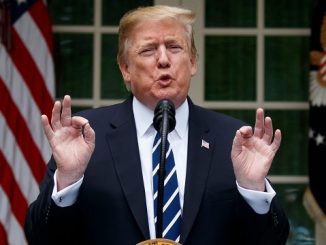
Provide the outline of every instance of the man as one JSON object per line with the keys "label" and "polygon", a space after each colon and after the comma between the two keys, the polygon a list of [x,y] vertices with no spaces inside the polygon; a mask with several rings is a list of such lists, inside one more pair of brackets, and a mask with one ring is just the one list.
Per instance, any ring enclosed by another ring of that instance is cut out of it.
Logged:
{"label": "man", "polygon": [[188,96],[190,81],[197,68],[197,53],[194,44],[192,26],[194,15],[190,10],[164,6],[155,6],[136,9],[126,14],[120,22],[118,63],[127,87],[133,95],[121,104],[82,112],[75,116],[71,117],[71,100],[69,96],[65,96],[62,103],[55,101],[50,125],[46,116],[42,115],[42,123],[54,155],[48,165],[47,174],[41,186],[40,195],[30,207],[26,220],[26,234],[30,244],[121,244],[132,245],[156,236],[155,223],[156,219],[153,192],[152,148],[156,132],[153,126],[153,111],[160,99],[170,99],[176,107],[176,128],[168,136],[174,156],[178,187],[177,197],[181,212],[181,221],[180,234],[174,239],[182,244],[217,244],[221,245],[240,244],[285,244],[289,229],[288,220],[277,202],[273,189],[265,178],[281,142],[281,130],[273,132],[272,121],[269,117],[264,118],[264,113],[262,109],[257,110],[254,130],[240,121],[221,114],[210,112],[193,104]]}

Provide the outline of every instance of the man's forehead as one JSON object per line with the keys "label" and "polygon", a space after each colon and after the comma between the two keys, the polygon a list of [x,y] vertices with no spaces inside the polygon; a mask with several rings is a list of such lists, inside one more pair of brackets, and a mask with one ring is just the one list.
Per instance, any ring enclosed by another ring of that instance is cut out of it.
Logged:
{"label": "man's forehead", "polygon": [[184,29],[186,32],[185,26],[179,21],[175,19],[166,19],[162,20],[151,20],[138,22],[131,30],[131,34],[139,34],[151,32],[158,33],[167,33],[165,32],[172,33],[176,33],[176,34],[180,32],[180,29]]}
{"label": "man's forehead", "polygon": [[144,35],[143,37],[139,37],[141,38],[139,39],[145,43],[151,43],[157,41],[163,40],[165,42],[169,42],[180,41],[184,40],[184,37],[180,35],[176,35],[170,34],[172,35],[165,35],[160,37],[154,36],[147,35],[149,36]]}
{"label": "man's forehead", "polygon": [[148,30],[144,29],[144,31],[139,31],[135,30],[130,37],[136,42],[148,43],[159,42],[187,42],[187,36],[186,31],[171,29],[173,28],[166,30]]}

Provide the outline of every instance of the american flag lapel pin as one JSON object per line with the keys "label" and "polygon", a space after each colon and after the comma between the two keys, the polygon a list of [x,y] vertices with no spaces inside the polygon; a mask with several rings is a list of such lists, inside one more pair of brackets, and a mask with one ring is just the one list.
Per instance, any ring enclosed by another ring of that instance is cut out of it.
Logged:
{"label": "american flag lapel pin", "polygon": [[202,139],[201,143],[201,147],[203,147],[207,149],[209,149],[209,143],[206,141]]}

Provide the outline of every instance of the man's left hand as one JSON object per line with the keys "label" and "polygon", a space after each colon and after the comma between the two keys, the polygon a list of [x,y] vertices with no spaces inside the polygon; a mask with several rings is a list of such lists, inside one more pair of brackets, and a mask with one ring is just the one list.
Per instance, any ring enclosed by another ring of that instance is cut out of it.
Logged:
{"label": "man's left hand", "polygon": [[272,162],[281,142],[281,132],[278,128],[274,135],[272,121],[270,117],[265,118],[263,109],[258,108],[256,112],[256,119],[254,131],[251,126],[243,126],[237,131],[233,141],[231,156],[237,182],[241,187],[252,190],[261,191],[265,191],[265,179],[271,166]]}

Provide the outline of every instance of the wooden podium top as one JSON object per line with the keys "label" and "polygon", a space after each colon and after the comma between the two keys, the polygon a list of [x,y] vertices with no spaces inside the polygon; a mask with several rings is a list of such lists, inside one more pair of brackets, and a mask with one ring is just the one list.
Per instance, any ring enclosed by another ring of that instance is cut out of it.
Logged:
{"label": "wooden podium top", "polygon": [[138,245],[182,245],[179,243],[177,243],[171,240],[165,239],[150,239],[152,240],[148,240],[135,244]]}

